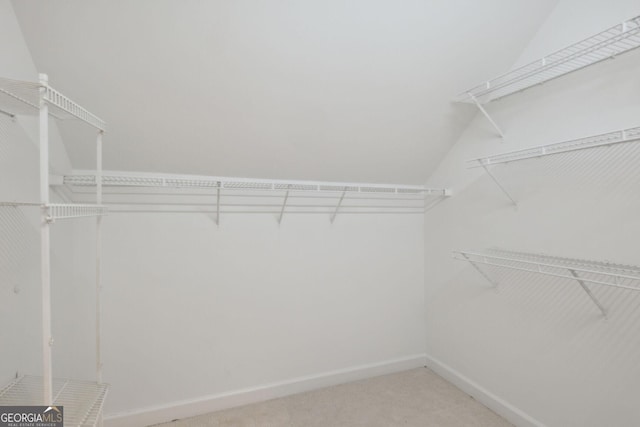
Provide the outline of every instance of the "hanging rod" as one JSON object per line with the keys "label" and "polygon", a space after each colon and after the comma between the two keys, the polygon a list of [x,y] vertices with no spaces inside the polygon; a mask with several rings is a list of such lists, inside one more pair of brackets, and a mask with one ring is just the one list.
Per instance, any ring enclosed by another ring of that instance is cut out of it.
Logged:
{"label": "hanging rod", "polygon": [[507,152],[491,156],[472,159],[466,161],[468,168],[474,168],[528,159],[541,157],[586,149],[613,145],[623,143],[640,141],[640,127],[635,127],[582,138],[551,144],[537,146],[525,149]]}

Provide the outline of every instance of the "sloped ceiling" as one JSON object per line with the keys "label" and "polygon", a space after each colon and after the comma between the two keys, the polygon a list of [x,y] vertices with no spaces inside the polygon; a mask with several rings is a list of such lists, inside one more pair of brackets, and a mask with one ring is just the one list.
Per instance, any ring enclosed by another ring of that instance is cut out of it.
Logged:
{"label": "sloped ceiling", "polygon": [[[270,1],[248,0],[209,1],[199,0],[16,0],[12,3],[38,70],[49,74],[51,84],[108,122],[109,128],[105,141],[105,165],[106,169],[272,178],[401,183],[423,183],[476,112],[472,106],[452,104],[454,94],[509,68],[558,1],[554,0],[354,0],[276,0]],[[66,122],[60,127],[74,168],[94,168],[94,134],[79,123]]]}

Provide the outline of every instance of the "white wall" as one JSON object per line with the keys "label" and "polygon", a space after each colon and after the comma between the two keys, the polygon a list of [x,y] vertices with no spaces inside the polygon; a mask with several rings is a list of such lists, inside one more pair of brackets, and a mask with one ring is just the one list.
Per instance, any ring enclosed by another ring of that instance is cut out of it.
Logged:
{"label": "white wall", "polygon": [[[150,414],[151,418],[127,418],[131,415],[249,389],[349,370],[390,362],[393,370],[397,360],[410,360],[411,367],[424,364],[423,220],[421,215],[339,215],[332,226],[327,215],[286,215],[279,227],[274,215],[223,215],[219,228],[208,214],[113,214],[104,219],[105,381],[112,385],[106,411],[108,419],[130,425],[187,415],[177,410]],[[77,252],[78,269],[91,278],[92,254]],[[79,232],[77,247],[84,246],[93,236]],[[221,404],[214,398],[200,410],[214,410]],[[273,397],[269,389],[258,398]],[[317,380],[301,387],[317,386]],[[366,368],[360,375],[370,375]]]}
{"label": "white wall", "polygon": [[[522,425],[539,423],[550,426],[637,426],[640,422],[640,408],[636,403],[640,392],[640,340],[637,333],[640,323],[640,294],[625,290],[592,288],[610,312],[609,320],[603,320],[595,306],[576,284],[487,269],[501,283],[496,293],[470,265],[450,259],[452,249],[482,249],[492,247],[638,265],[639,232],[640,144],[628,144],[494,167],[493,172],[518,201],[517,211],[482,170],[467,170],[464,163],[467,159],[640,125],[639,91],[640,51],[636,51],[488,105],[488,110],[507,134],[503,143],[485,119],[479,114],[427,183],[433,186],[452,186],[456,195],[425,216],[425,266],[427,313],[427,350],[432,365],[467,384],[474,383],[484,390],[478,396],[492,394],[502,402],[493,405],[507,414]],[[637,1],[587,1],[564,0],[559,4],[517,62],[527,62],[638,14]]]}
{"label": "white wall", "polygon": [[[40,213],[38,208],[0,207],[0,384],[4,385],[18,373],[25,374],[41,374],[41,306],[39,228]],[[81,329],[93,326],[93,318],[80,315],[89,305],[91,300],[84,290],[80,292],[73,279],[73,234],[76,228],[70,223],[59,222],[52,227],[52,287],[53,297],[54,375],[92,378],[93,346]],[[37,145],[38,129],[35,117],[20,116],[14,121],[0,114],[0,201],[39,202],[39,158]],[[15,79],[37,81],[38,75],[9,1],[0,0],[0,76]],[[63,173],[70,170],[70,164],[56,126],[52,121],[50,132],[50,167],[52,172]],[[60,201],[53,193],[51,201]]]}

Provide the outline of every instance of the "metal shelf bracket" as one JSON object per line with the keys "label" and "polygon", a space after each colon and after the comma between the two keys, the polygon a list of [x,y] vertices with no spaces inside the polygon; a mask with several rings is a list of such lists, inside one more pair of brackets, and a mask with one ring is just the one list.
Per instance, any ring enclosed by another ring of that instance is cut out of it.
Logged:
{"label": "metal shelf bracket", "polygon": [[601,312],[604,318],[607,319],[607,313],[604,307],[597,299],[591,291],[586,285],[583,280],[582,281],[574,269],[567,269],[570,273],[576,280],[580,285],[581,287],[586,293]]}
{"label": "metal shelf bracket", "polygon": [[517,203],[515,200],[504,187],[492,173],[491,173],[486,164],[479,160],[480,163],[483,168],[488,175],[500,189],[509,199],[516,208],[517,208]]}
{"label": "metal shelf bracket", "polygon": [[289,197],[289,193],[291,186],[289,185],[288,184],[287,189],[283,202],[283,203],[278,220],[278,224],[280,225],[282,221],[285,210],[286,205]]}
{"label": "metal shelf bracket", "polygon": [[348,187],[345,187],[337,204],[334,212],[331,217],[330,222],[332,223],[334,222],[341,205],[345,197],[347,190]]}
{"label": "metal shelf bracket", "polygon": [[463,253],[460,254],[473,266],[475,270],[479,272],[493,287],[497,289],[498,288],[498,284],[492,279],[473,261],[469,258],[467,254]]}
{"label": "metal shelf bracket", "polygon": [[[497,124],[478,100],[471,92],[468,92],[469,97],[470,97],[478,108],[487,119],[490,123],[495,129],[498,133],[500,137],[504,139],[504,134],[500,127]],[[487,87],[489,87],[489,82],[487,82]]]}

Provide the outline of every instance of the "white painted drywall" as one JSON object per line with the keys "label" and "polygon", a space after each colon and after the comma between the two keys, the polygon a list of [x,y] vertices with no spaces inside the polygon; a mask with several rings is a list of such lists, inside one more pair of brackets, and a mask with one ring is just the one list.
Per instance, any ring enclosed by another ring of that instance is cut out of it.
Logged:
{"label": "white painted drywall", "polygon": [[[427,313],[427,353],[467,379],[514,407],[547,426],[636,426],[640,424],[640,368],[637,361],[640,356],[640,295],[627,290],[592,288],[611,313],[605,321],[578,285],[487,269],[501,282],[497,293],[470,265],[450,259],[452,249],[481,249],[493,247],[638,265],[640,190],[640,144],[619,146],[493,167],[493,172],[518,201],[517,211],[481,169],[466,170],[463,162],[467,159],[640,125],[640,51],[635,51],[486,106],[507,135],[502,142],[485,119],[478,115],[427,183],[454,187],[455,196],[425,216],[425,266]],[[526,62],[637,15],[640,10],[635,1],[562,0],[517,62]]]}
{"label": "white painted drywall", "polygon": [[[77,101],[95,104],[110,126],[112,152],[105,153],[105,161],[115,170],[270,178],[370,182],[423,183],[475,112],[447,101],[462,82],[471,85],[511,64],[558,0],[354,0],[347,2],[341,0],[264,2],[257,0],[212,1],[190,0],[75,0],[40,2],[16,0],[13,4],[37,65],[48,68],[56,79],[81,90]],[[92,137],[77,127],[62,129],[75,168],[93,168],[93,156],[85,142]]]}
{"label": "white painted drywall", "polygon": [[[291,390],[347,379],[384,370],[422,362],[424,350],[423,223],[421,215],[385,215],[339,216],[332,226],[327,216],[287,216],[279,228],[273,216],[224,216],[219,229],[207,215],[151,215],[114,215],[104,220],[104,346],[105,380],[113,385],[106,406],[106,416],[178,404],[183,401],[296,381],[304,384],[276,388]],[[2,239],[2,271],[0,380],[5,383],[16,373],[40,373],[40,298],[37,209],[6,210],[0,213]],[[91,218],[68,223],[60,221],[53,226],[54,372],[58,377],[93,378],[94,349],[94,227]],[[32,119],[19,118],[17,124],[6,120],[0,152],[0,200],[36,200],[38,195],[37,130]],[[8,1],[0,1],[0,54],[8,60],[0,65],[0,75],[33,81],[37,75]],[[54,137],[52,144],[52,172],[63,173],[69,169],[62,144]],[[105,138],[105,150],[110,150],[108,134]],[[21,293],[12,293],[17,284]]]}
{"label": "white painted drywall", "polygon": [[[106,407],[107,418],[176,405],[185,401],[240,391],[257,387],[424,354],[423,217],[419,215],[339,215],[332,226],[327,215],[286,215],[280,227],[273,215],[223,215],[219,228],[208,214],[113,214],[104,219],[104,299],[105,381],[113,385]],[[92,254],[77,251],[78,271],[84,271],[89,281]],[[79,248],[92,238],[90,233],[77,235]]]}
{"label": "white painted drywall", "polygon": [[[4,385],[17,374],[41,374],[41,306],[39,228],[40,213],[37,207],[23,208],[1,207],[0,213],[0,383]],[[52,227],[52,282],[54,350],[53,354],[54,374],[60,376],[73,375],[82,378],[93,378],[93,345],[87,333],[93,333],[93,323],[91,297],[91,288],[73,279],[73,235],[76,227],[70,223],[59,222]],[[0,121],[0,201],[39,202],[39,179],[38,130],[35,117],[20,116],[14,121],[1,114]],[[38,75],[9,1],[0,0],[0,76],[15,79],[37,81]],[[52,120],[50,131],[50,167],[53,173],[61,173],[70,170],[70,163],[55,124]],[[51,194],[51,201],[60,201],[55,194]]]}

